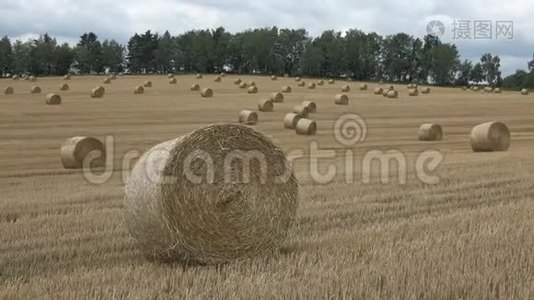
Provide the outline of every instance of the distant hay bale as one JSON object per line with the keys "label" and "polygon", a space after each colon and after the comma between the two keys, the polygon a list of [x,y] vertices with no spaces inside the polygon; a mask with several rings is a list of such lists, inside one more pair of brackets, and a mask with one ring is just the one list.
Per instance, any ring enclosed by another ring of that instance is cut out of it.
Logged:
{"label": "distant hay bale", "polygon": [[297,114],[303,118],[307,118],[308,117],[310,112],[308,107],[305,106],[301,104],[300,105],[296,105],[294,108],[294,113]]}
{"label": "distant hay bale", "polygon": [[202,79],[203,77],[203,75],[201,74],[196,74],[196,79]]}
{"label": "distant hay bale", "polygon": [[317,80],[317,85],[319,86],[323,86],[324,85],[324,81],[323,80],[319,80],[318,82]]}
{"label": "distant hay bale", "polygon": [[13,75],[12,78],[14,80],[19,80],[19,76],[17,75]]}
{"label": "distant hay bale", "polygon": [[524,95],[529,95],[529,90],[525,88],[521,90],[521,94]]}
{"label": "distant hay bale", "polygon": [[479,91],[479,87],[477,86],[473,86],[472,85],[471,90],[477,92],[475,91]]}
{"label": "distant hay bale", "polygon": [[247,93],[250,94],[257,94],[258,92],[258,88],[255,86],[249,86],[248,90],[247,88]]}
{"label": "distant hay bale", "polygon": [[[76,169],[96,167],[101,167],[105,165],[106,157],[105,145],[99,140],[95,138],[89,137],[78,136],[67,139],[62,145],[60,149],[60,156],[63,167],[67,169]],[[88,159],[85,163],[90,165],[84,165],[84,160]]]}
{"label": "distant hay bale", "polygon": [[105,88],[100,86],[91,90],[91,98],[102,98],[104,96],[105,92]]}
{"label": "distant hay bale", "polygon": [[396,88],[392,85],[390,85],[385,88],[388,90],[393,90]]}
{"label": "distant hay bale", "polygon": [[484,90],[484,92],[489,93],[493,93],[494,89],[491,87],[485,87]]}
{"label": "distant hay bale", "polygon": [[285,73],[284,76],[284,78],[289,78],[289,74],[287,73]]}
{"label": "distant hay bale", "polygon": [[293,113],[289,113],[285,115],[284,120],[284,127],[287,129],[295,129],[298,122],[302,117],[298,114]]}
{"label": "distant hay bale", "polygon": [[62,91],[67,91],[71,88],[70,87],[68,84],[64,83],[60,85],[59,90]]}
{"label": "distant hay bale", "polygon": [[304,101],[302,104],[307,110],[310,113],[316,113],[317,111],[317,106],[315,102],[311,101]]}
{"label": "distant hay bale", "polygon": [[200,88],[199,84],[192,84],[191,88],[189,89],[192,91],[199,91],[200,89]]}
{"label": "distant hay bale", "polygon": [[348,105],[349,103],[349,99],[347,95],[345,94],[337,94],[335,97],[335,104],[338,105]]}
{"label": "distant hay bale", "polygon": [[443,131],[441,125],[437,124],[424,124],[420,127],[418,136],[420,141],[441,141],[443,138]]}
{"label": "distant hay bale", "polygon": [[14,90],[13,87],[9,86],[5,88],[4,89],[4,94],[6,95],[10,95],[14,94]]}
{"label": "distant hay bale", "polygon": [[29,75],[28,80],[33,82],[37,81],[37,78],[34,76],[30,76]]}
{"label": "distant hay bale", "polygon": [[471,145],[474,152],[481,152],[504,151],[508,150],[511,142],[511,138],[509,130],[505,124],[498,122],[488,122],[479,125],[473,128],[470,135]]}
{"label": "distant hay bale", "polygon": [[176,78],[173,78],[169,79],[169,84],[177,84],[177,79]]}
{"label": "distant hay bale", "polygon": [[363,84],[360,86],[360,90],[364,91],[368,89],[368,85],[367,84]]}
{"label": "distant hay bale", "polygon": [[236,260],[256,257],[278,252],[295,220],[298,203],[298,183],[282,150],[273,144],[271,140],[251,127],[238,124],[221,124],[198,129],[176,139],[157,145],[144,154],[134,167],[130,179],[125,188],[124,211],[124,220],[127,228],[147,257],[165,262],[176,262],[182,264],[220,264]]}
{"label": "distant hay bale", "polygon": [[296,77],[295,80],[296,82],[300,82],[301,80],[301,78],[300,77]]}
{"label": "distant hay bale", "polygon": [[352,82],[354,80],[350,77],[347,77],[346,81],[348,82]]}
{"label": "distant hay bale", "polygon": [[281,90],[283,94],[284,93],[291,93],[292,91],[292,90],[291,86],[283,86]]}
{"label": "distant hay bale", "polygon": [[240,85],[242,82],[242,80],[238,78],[239,79],[235,79],[234,82],[235,85]]}
{"label": "distant hay bale", "polygon": [[382,93],[383,97],[387,97],[388,96],[388,92],[391,90],[387,89],[384,89]]}
{"label": "distant hay bale", "polygon": [[150,88],[154,85],[152,85],[152,81],[145,81],[144,85],[142,85],[146,88]]}
{"label": "distant hay bale", "polygon": [[270,99],[275,103],[280,103],[284,102],[284,95],[282,93],[278,92],[275,92],[271,94]]}
{"label": "distant hay bale", "polygon": [[315,121],[309,119],[303,118],[302,118],[297,122],[296,129],[296,133],[300,135],[315,135],[317,130],[317,125]]}
{"label": "distant hay bale", "polygon": [[383,91],[384,90],[380,87],[376,88],[375,88],[373,93],[376,95],[382,95]]}
{"label": "distant hay bale", "polygon": [[274,103],[272,100],[268,99],[263,99],[258,102],[258,110],[262,112],[272,112],[274,109]]}
{"label": "distant hay bale", "polygon": [[221,76],[217,76],[214,78],[214,82],[221,82],[222,81],[222,77]]}
{"label": "distant hay bale", "polygon": [[144,87],[142,86],[136,86],[134,89],[134,94],[144,94]]}
{"label": "distant hay bale", "polygon": [[221,72],[220,75],[221,77],[225,77],[226,75],[226,73],[225,72]]}
{"label": "distant hay bale", "polygon": [[494,93],[501,94],[499,93],[503,93],[502,92],[501,88],[495,88],[494,91]]}
{"label": "distant hay bale", "polygon": [[428,87],[422,87],[421,89],[421,93],[424,94],[429,94],[430,92],[430,88]]}
{"label": "distant hay bale", "polygon": [[46,98],[45,103],[49,105],[57,105],[61,104],[62,100],[62,98],[57,94],[51,93],[46,96]]}
{"label": "distant hay bale", "polygon": [[335,80],[333,79],[329,79],[328,82],[330,84],[335,84]]}
{"label": "distant hay bale", "polygon": [[302,87],[306,86],[306,82],[304,81],[299,81],[297,85],[297,86]]}
{"label": "distant hay bale", "polygon": [[350,87],[349,85],[344,85],[343,87],[342,85],[341,91],[344,92],[349,92],[351,88]]}
{"label": "distant hay bale", "polygon": [[108,77],[104,79],[103,83],[106,84],[111,84],[112,79],[109,77]]}
{"label": "distant hay bale", "polygon": [[418,87],[418,85],[416,84],[411,83],[413,84],[408,84],[407,87],[407,89],[417,89]]}
{"label": "distant hay bale", "polygon": [[200,93],[201,97],[207,98],[211,98],[213,96],[213,92],[212,89],[208,88],[203,88]]}
{"label": "distant hay bale", "polygon": [[408,92],[409,96],[418,96],[419,94],[418,88],[410,88]]}
{"label": "distant hay bale", "polygon": [[248,84],[246,82],[242,82],[239,84],[239,88],[241,89],[245,89],[248,88]]}
{"label": "distant hay bale", "polygon": [[31,94],[40,94],[41,92],[41,88],[38,86],[32,86],[31,90]]}
{"label": "distant hay bale", "polygon": [[389,90],[387,93],[387,97],[390,98],[398,98],[398,92],[395,90]]}
{"label": "distant hay bale", "polygon": [[167,77],[170,79],[176,78],[175,77],[175,75],[171,73],[169,73],[168,75],[167,73]]}
{"label": "distant hay bale", "polygon": [[256,125],[258,121],[258,115],[256,112],[248,110],[242,110],[239,115],[238,122],[247,125]]}
{"label": "distant hay bale", "polygon": [[277,76],[273,75],[271,76],[271,80],[276,81],[278,79]]}
{"label": "distant hay bale", "polygon": [[117,74],[116,73],[112,73],[110,76],[111,81],[112,80],[116,80],[117,78]]}
{"label": "distant hay bale", "polygon": [[463,92],[464,91],[467,91],[469,89],[467,88],[469,87],[466,86],[462,87]]}
{"label": "distant hay bale", "polygon": [[250,87],[251,86],[256,86],[256,82],[255,81],[251,81],[246,84]]}
{"label": "distant hay bale", "polygon": [[308,84],[308,89],[315,89],[316,88],[316,84],[312,82]]}

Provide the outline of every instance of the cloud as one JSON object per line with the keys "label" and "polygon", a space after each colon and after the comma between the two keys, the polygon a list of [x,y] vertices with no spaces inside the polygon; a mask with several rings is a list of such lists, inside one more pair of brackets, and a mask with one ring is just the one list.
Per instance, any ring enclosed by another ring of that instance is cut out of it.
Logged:
{"label": "cloud", "polygon": [[149,30],[160,32],[168,30],[175,35],[193,29],[203,29],[223,26],[232,33],[250,28],[273,26],[293,28],[306,28],[314,37],[327,29],[344,30],[354,28],[369,32],[376,32],[384,35],[404,32],[420,37],[426,35],[426,25],[432,20],[442,20],[449,30],[453,20],[509,20],[514,22],[514,39],[510,41],[449,41],[457,44],[463,58],[477,59],[486,51],[502,57],[504,74],[508,74],[518,68],[524,68],[527,60],[531,59],[534,48],[534,20],[534,2],[523,0],[452,0],[448,1],[428,0],[377,0],[372,2],[359,0],[309,0],[304,3],[295,1],[279,0],[264,1],[246,0],[179,0],[152,0],[148,1],[134,0],[86,0],[82,1],[60,0],[22,0],[14,1],[0,0],[3,15],[0,21],[0,34],[15,37],[35,36],[46,32],[62,41],[75,42],[83,32],[93,31],[101,38],[116,39],[124,44],[133,33]]}

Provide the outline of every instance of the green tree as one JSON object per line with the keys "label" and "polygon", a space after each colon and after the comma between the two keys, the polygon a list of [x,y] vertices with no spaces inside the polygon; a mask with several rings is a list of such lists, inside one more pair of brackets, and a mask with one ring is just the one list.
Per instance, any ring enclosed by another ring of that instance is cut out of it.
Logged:
{"label": "green tree", "polygon": [[31,54],[32,48],[30,42],[23,42],[17,39],[13,46],[13,72],[18,74],[27,73],[30,71],[31,58]]}
{"label": "green tree", "polygon": [[104,68],[108,68],[112,72],[119,72],[123,70],[124,58],[124,52],[125,50],[123,46],[114,40],[105,40],[102,44],[102,64]]}
{"label": "green tree", "polygon": [[453,82],[460,63],[459,58],[458,52],[456,46],[447,44],[440,44],[432,49],[430,53],[431,60],[430,75],[432,77],[433,81],[440,85],[445,85],[452,84]]}
{"label": "green tree", "polygon": [[102,45],[98,39],[97,35],[91,32],[82,35],[75,49],[77,66],[83,73],[90,73],[92,72],[99,73],[103,71]]}
{"label": "green tree", "polygon": [[54,51],[55,61],[55,70],[54,75],[61,75],[68,74],[74,62],[75,58],[75,54],[73,49],[66,43],[65,43],[60,46],[57,46]]}
{"label": "green tree", "polygon": [[0,41],[0,76],[8,73],[12,73],[13,63],[13,52],[11,43],[10,39],[6,36],[4,36]]}
{"label": "green tree", "polygon": [[458,71],[458,75],[456,80],[456,84],[458,85],[462,85],[464,86],[469,85],[469,82],[473,68],[473,64],[472,62],[468,60],[464,60],[459,66]]}
{"label": "green tree", "polygon": [[477,83],[477,84],[483,81],[484,81],[485,77],[484,76],[484,70],[481,64],[480,63],[476,63],[478,64],[475,64],[471,72],[470,81]]}
{"label": "green tree", "polygon": [[481,61],[483,72],[485,79],[486,82],[491,85],[495,85],[498,81],[500,81],[501,74],[500,69],[500,58],[497,56],[493,56],[489,53],[487,53],[482,56],[480,61]]}

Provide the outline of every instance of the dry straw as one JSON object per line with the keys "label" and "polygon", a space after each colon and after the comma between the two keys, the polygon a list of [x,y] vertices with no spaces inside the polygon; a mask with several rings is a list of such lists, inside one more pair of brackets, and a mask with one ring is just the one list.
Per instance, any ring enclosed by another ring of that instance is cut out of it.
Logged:
{"label": "dry straw", "polygon": [[249,88],[251,86],[256,86],[256,82],[255,81],[252,81],[248,82],[248,84]]}
{"label": "dry straw", "polygon": [[303,118],[307,118],[310,112],[308,107],[305,106],[301,104],[295,106],[293,111],[296,115],[297,114]]}
{"label": "dry straw", "polygon": [[306,86],[306,82],[304,81],[299,81],[297,85],[297,86],[302,87]]}
{"label": "dry straw", "polygon": [[485,87],[484,90],[484,92],[489,93],[493,93],[494,89],[491,87]]}
{"label": "dry straw", "polygon": [[428,87],[425,87],[421,88],[421,93],[424,94],[429,94],[430,92],[430,88]]}
{"label": "dry straw", "polygon": [[256,112],[248,110],[242,110],[239,115],[238,122],[247,125],[256,125],[258,121],[258,115]]}
{"label": "dry straw", "polygon": [[100,86],[91,90],[91,97],[94,98],[102,98],[104,96],[105,92],[105,88]]}
{"label": "dry straw", "polygon": [[215,82],[221,82],[222,80],[221,76],[216,76],[214,79]]}
{"label": "dry straw", "polygon": [[221,77],[225,77],[226,76],[225,72],[221,72],[220,75]]}
{"label": "dry straw", "polygon": [[313,83],[308,84],[308,89],[315,89],[316,88],[316,84],[312,82]]}
{"label": "dry straw", "polygon": [[419,92],[417,88],[411,88],[410,90],[409,88],[408,94],[409,92],[409,96],[418,96],[419,94]]}
{"label": "dry straw", "polygon": [[38,86],[33,86],[31,89],[31,94],[40,94],[41,92],[41,88]]}
{"label": "dry straw", "polygon": [[175,78],[174,74],[170,73],[166,76],[170,79]]}
{"label": "dry straw", "polygon": [[244,89],[248,88],[248,84],[246,82],[242,82],[239,84],[239,88]]}
{"label": "dry straw", "polygon": [[200,88],[199,84],[192,84],[191,89],[189,90],[193,91],[197,91],[201,89]]}
{"label": "dry straw", "polygon": [[303,106],[307,109],[309,113],[316,113],[317,111],[317,106],[315,102],[311,101],[305,101],[302,103],[302,107]]}
{"label": "dry straw", "polygon": [[341,91],[344,92],[350,92],[350,86],[348,85],[344,85],[343,87],[342,85]]}
{"label": "dry straw", "polygon": [[258,88],[255,86],[249,86],[248,90],[247,88],[247,93],[250,94],[257,94],[258,92]]}
{"label": "dry straw", "polygon": [[177,84],[177,79],[176,78],[173,78],[169,79],[169,84]]}
{"label": "dry straw", "polygon": [[242,80],[238,78],[239,79],[235,79],[234,82],[235,85],[240,85],[242,82]]}
{"label": "dry straw", "polygon": [[328,82],[330,84],[335,84],[335,80],[333,79],[329,79]]}
{"label": "dry straw", "polygon": [[377,95],[382,95],[383,91],[384,90],[380,87],[374,89],[374,94]]}
{"label": "dry straw", "polygon": [[281,90],[283,94],[284,93],[291,93],[292,91],[292,90],[291,86],[283,86]]}
{"label": "dry straw", "polygon": [[19,76],[17,75],[13,75],[12,78],[14,80],[19,80]]}
{"label": "dry straw", "polygon": [[112,79],[109,77],[108,77],[104,79],[103,83],[106,84],[111,84]]}
{"label": "dry straw", "polygon": [[271,93],[270,100],[276,103],[280,103],[284,102],[284,95],[282,93],[278,92]]}
{"label": "dry straw", "polygon": [[300,77],[296,77],[295,80],[296,82],[300,82],[301,80],[301,78]]}
{"label": "dry straw", "polygon": [[152,81],[145,81],[144,86],[146,88],[151,88],[152,86]]}
{"label": "dry straw", "polygon": [[263,99],[258,102],[258,110],[262,112],[272,112],[274,109],[274,104],[272,100],[268,99]]}
{"label": "dry straw", "polygon": [[278,79],[277,76],[273,75],[271,76],[271,80],[275,81],[276,80]]}
{"label": "dry straw", "polygon": [[368,89],[368,85],[367,84],[363,84],[360,86],[360,90],[364,91]]}
{"label": "dry straw", "polygon": [[441,125],[437,124],[424,124],[420,127],[418,136],[420,141],[441,141],[443,138],[443,131]]}
{"label": "dry straw", "polygon": [[349,99],[347,95],[345,94],[337,94],[335,97],[335,104],[338,105],[348,105],[349,103]]}
{"label": "dry straw", "polygon": [[203,77],[203,75],[201,74],[196,74],[196,79],[202,79]]}
{"label": "dry straw", "polygon": [[387,97],[390,98],[398,98],[398,92],[395,90],[389,90],[387,93]]}
{"label": "dry straw", "polygon": [[219,264],[236,260],[258,257],[279,251],[295,219],[298,205],[298,183],[282,150],[273,144],[271,140],[251,127],[237,124],[222,124],[201,128],[176,139],[157,145],[142,156],[133,169],[131,177],[125,188],[124,215],[126,226],[146,256],[160,261],[187,264]]}
{"label": "dry straw", "polygon": [[[69,169],[77,169],[93,167],[101,167],[105,165],[106,157],[106,153],[104,144],[96,138],[88,137],[78,136],[67,139],[61,146],[60,153],[61,162],[64,168]],[[84,166],[84,160],[86,161]]]}
{"label": "dry straw", "polygon": [[297,122],[296,127],[296,133],[300,135],[315,135],[317,130],[317,126],[315,121],[308,119],[302,118]]}
{"label": "dry straw", "polygon": [[521,90],[521,94],[524,95],[529,95],[529,90],[525,88]]}
{"label": "dry straw", "polygon": [[4,94],[6,95],[10,95],[14,94],[14,90],[13,87],[9,86],[5,88],[4,89]]}
{"label": "dry straw", "polygon": [[134,94],[144,94],[144,87],[142,86],[136,86],[134,89]]}
{"label": "dry straw", "polygon": [[475,91],[479,91],[479,87],[477,86],[473,86],[472,88],[471,86],[471,90],[477,92]]}
{"label": "dry straw", "polygon": [[324,81],[323,80],[319,80],[318,82],[317,80],[317,85],[319,86],[323,86],[324,85]]}
{"label": "dry straw", "polygon": [[472,129],[470,139],[472,148],[474,152],[481,152],[504,151],[508,150],[511,142],[511,138],[510,133],[506,125],[502,123],[498,122],[487,122],[477,126]]}
{"label": "dry straw", "polygon": [[495,88],[494,91],[494,93],[501,94],[499,93],[503,93],[502,92],[501,88]]}
{"label": "dry straw", "polygon": [[62,91],[68,91],[70,88],[68,84],[64,83],[61,85],[60,84],[59,90]]}
{"label": "dry straw", "polygon": [[70,80],[71,78],[71,76],[67,74],[67,75],[64,76],[64,80]]}
{"label": "dry straw", "polygon": [[117,75],[118,74],[114,73],[110,76],[111,80],[116,80],[117,79]]}
{"label": "dry straw", "polygon": [[295,129],[298,122],[302,117],[298,114],[293,113],[289,113],[285,115],[284,120],[284,127],[288,129]]}
{"label": "dry straw", "polygon": [[62,100],[62,98],[57,94],[51,93],[46,96],[45,103],[49,105],[57,105],[61,104]]}
{"label": "dry straw", "polygon": [[211,98],[213,96],[213,92],[212,89],[208,88],[203,88],[200,93],[201,97],[207,98]]}
{"label": "dry straw", "polygon": [[35,82],[36,80],[37,82],[37,78],[34,76],[31,76],[27,77],[29,81]]}

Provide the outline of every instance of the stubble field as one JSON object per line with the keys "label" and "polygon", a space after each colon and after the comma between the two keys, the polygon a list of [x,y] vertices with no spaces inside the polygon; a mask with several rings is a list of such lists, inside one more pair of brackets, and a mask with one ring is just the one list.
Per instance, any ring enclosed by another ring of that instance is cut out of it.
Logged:
{"label": "stubble field", "polygon": [[[369,83],[369,91],[358,91],[360,83],[350,82],[349,106],[334,105],[334,97],[345,82],[328,83],[313,90],[297,86],[295,79],[241,76],[244,81],[256,81],[260,93],[248,94],[233,84],[234,75],[228,75],[219,83],[214,82],[212,74],[198,80],[191,76],[177,76],[177,85],[170,85],[165,76],[124,76],[107,85],[102,84],[103,77],[73,77],[69,82],[59,78],[39,78],[38,82],[0,80],[0,89],[10,85],[16,90],[14,95],[0,95],[0,298],[12,299],[61,298],[121,299],[210,298],[328,298],[403,299],[534,298],[534,97],[512,92],[492,94],[433,87],[431,94],[408,98],[406,86],[397,86],[400,99],[388,99],[371,94],[377,83]],[[302,150],[306,154],[295,162],[295,173],[301,185],[298,215],[280,254],[216,266],[184,266],[154,263],[145,259],[122,223],[123,180],[131,166],[122,164],[126,154],[141,153],[153,146],[209,124],[235,122],[241,109],[257,109],[257,101],[289,84],[294,92],[285,95],[285,103],[276,103],[274,112],[260,113],[257,128],[288,152]],[[113,137],[113,176],[101,185],[88,182],[80,171],[64,170],[59,161],[59,147],[64,140],[73,136]],[[473,153],[469,143],[469,131],[477,124],[495,120],[507,123],[513,136],[510,151],[495,153]],[[399,184],[396,168],[391,169],[389,184],[380,183],[378,169],[372,169],[371,183],[363,183],[366,174],[361,162],[367,152],[394,150],[404,154],[407,164],[407,184]],[[318,124],[317,136],[300,136],[282,127],[284,115],[305,99],[317,102],[318,113],[310,115]],[[337,119],[347,113],[357,113],[365,119],[368,130],[366,139],[349,148],[335,139],[334,126]],[[431,174],[440,177],[439,184],[427,185],[418,180],[415,163],[421,152],[434,149],[443,155],[443,162]],[[312,141],[322,149],[334,150],[338,156],[321,160],[318,167],[323,173],[329,165],[337,165],[337,177],[326,183],[318,183],[312,175],[315,164],[308,161]],[[420,142],[417,138],[418,127],[424,123],[439,123],[444,127],[445,137],[441,142]],[[214,98],[203,98],[189,88],[194,83],[214,89]],[[45,105],[44,97],[48,92],[58,92],[64,100],[60,106]],[[345,156],[350,149],[353,153],[352,183],[347,183]],[[142,95],[133,95],[133,87],[151,79],[154,85]],[[88,92],[99,84],[107,89],[103,99],[91,99]],[[29,94],[32,85],[39,85],[43,91],[38,95]],[[69,91],[59,93],[59,85],[66,82],[71,86]]]}

